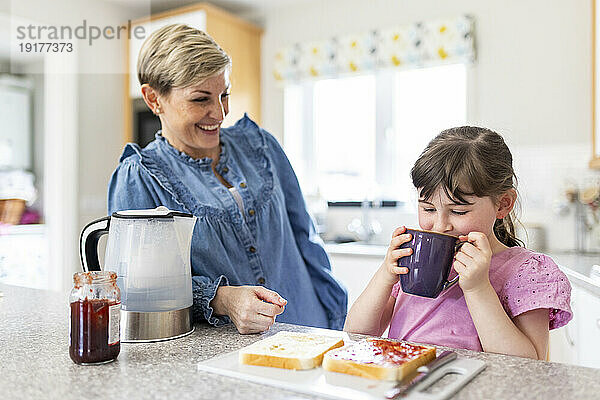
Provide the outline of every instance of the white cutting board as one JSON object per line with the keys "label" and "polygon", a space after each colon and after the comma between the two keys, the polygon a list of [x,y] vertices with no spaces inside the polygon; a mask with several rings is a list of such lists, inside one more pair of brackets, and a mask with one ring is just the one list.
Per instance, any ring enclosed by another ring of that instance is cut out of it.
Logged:
{"label": "white cutting board", "polygon": [[[316,395],[330,399],[371,400],[378,400],[385,399],[384,393],[394,386],[396,382],[389,382],[373,380],[345,374],[326,371],[321,367],[309,370],[302,370],[298,371],[276,368],[245,365],[238,363],[238,351],[235,351],[198,363],[199,370],[293,391],[305,394]],[[464,358],[459,358],[433,372],[432,375],[415,387],[404,399],[411,400],[441,400],[449,398],[485,368],[485,363],[479,360]],[[440,391],[433,393],[421,392],[448,373],[459,374],[457,378]]]}

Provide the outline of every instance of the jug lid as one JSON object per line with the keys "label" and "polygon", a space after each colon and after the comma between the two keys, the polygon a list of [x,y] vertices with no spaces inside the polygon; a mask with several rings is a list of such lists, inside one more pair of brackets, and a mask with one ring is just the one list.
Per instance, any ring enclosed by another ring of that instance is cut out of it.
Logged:
{"label": "jug lid", "polygon": [[192,214],[169,210],[168,207],[160,206],[154,209],[130,210],[126,210],[114,212],[112,215],[113,218],[134,219],[145,219],[164,218],[171,219],[174,217],[193,217]]}

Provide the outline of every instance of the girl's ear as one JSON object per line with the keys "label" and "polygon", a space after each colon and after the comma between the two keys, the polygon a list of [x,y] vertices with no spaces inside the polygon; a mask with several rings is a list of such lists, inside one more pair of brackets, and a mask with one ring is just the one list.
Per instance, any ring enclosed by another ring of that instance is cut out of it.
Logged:
{"label": "girl's ear", "polygon": [[496,218],[501,219],[505,218],[512,210],[515,204],[517,198],[517,194],[516,190],[511,188],[503,194],[500,197],[497,203],[497,207]]}

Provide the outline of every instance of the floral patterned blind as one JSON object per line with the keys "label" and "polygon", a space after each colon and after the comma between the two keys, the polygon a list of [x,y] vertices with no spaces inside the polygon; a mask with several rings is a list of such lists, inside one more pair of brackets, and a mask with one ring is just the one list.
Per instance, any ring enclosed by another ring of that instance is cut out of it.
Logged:
{"label": "floral patterned blind", "polygon": [[475,61],[474,32],[474,20],[466,15],[458,18],[417,23],[385,29],[379,29],[360,34],[335,37],[323,41],[298,43],[282,49],[276,55],[274,73],[275,79],[283,83],[312,79],[329,78],[347,74],[360,73],[386,68],[415,68],[454,63],[469,63]]}

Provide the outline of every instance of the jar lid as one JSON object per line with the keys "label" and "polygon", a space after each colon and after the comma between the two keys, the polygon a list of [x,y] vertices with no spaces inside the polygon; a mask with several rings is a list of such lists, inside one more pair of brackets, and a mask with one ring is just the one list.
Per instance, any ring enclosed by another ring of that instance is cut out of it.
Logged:
{"label": "jar lid", "polygon": [[174,217],[187,217],[192,218],[194,215],[190,214],[171,210],[164,206],[160,206],[154,209],[130,210],[126,210],[114,212],[112,215],[113,218],[134,219],[147,219],[162,218],[171,219]]}
{"label": "jar lid", "polygon": [[116,273],[112,271],[89,271],[87,272],[78,272],[74,273],[73,278],[74,285],[77,286],[107,282],[116,281],[117,277]]}

